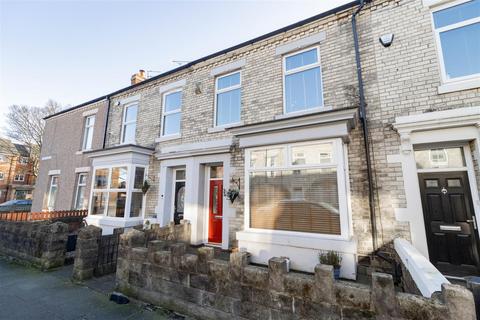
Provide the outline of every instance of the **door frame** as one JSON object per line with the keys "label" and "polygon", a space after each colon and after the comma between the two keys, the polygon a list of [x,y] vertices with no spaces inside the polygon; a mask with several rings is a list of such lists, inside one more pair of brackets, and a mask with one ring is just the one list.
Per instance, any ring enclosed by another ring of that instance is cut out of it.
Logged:
{"label": "door frame", "polygon": [[[205,188],[204,209],[205,222],[204,227],[204,243],[210,246],[215,246],[222,247],[223,242],[225,241],[224,236],[225,232],[223,231],[225,219],[224,220],[225,212],[225,207],[226,209],[225,199],[223,199],[222,204],[222,243],[218,244],[219,245],[209,243],[208,239],[209,231],[209,214],[210,206],[209,202],[210,196],[210,180],[223,180],[223,189],[221,190],[223,198],[223,193],[225,186],[225,165],[222,161],[217,163],[211,163],[205,165]],[[217,166],[222,166],[224,169],[222,178],[211,178],[211,173],[210,168]]]}
{"label": "door frame", "polygon": [[[399,137],[399,146],[397,154],[387,152],[386,160],[389,165],[400,166],[404,184],[404,200],[400,201],[399,205],[393,208],[396,221],[408,223],[410,232],[409,237],[413,245],[424,257],[429,258],[423,215],[416,164],[414,156],[414,146],[429,144],[450,143],[467,143],[472,144],[475,158],[480,159],[480,106],[472,106],[422,113],[418,113],[402,116],[396,116],[392,125]],[[471,159],[467,156],[467,163],[475,214],[478,226],[480,207],[480,200],[478,196],[477,178],[472,173]]]}
{"label": "door frame", "polygon": [[[477,273],[480,269],[480,241],[479,230],[478,225],[476,221],[477,215],[476,217],[475,207],[473,202],[471,184],[468,169],[466,166],[461,168],[451,168],[451,170],[441,169],[418,169],[417,175],[419,183],[420,191],[420,196],[422,201],[422,205],[423,217],[425,224],[425,230],[427,238],[427,246],[432,245],[430,237],[431,237],[431,232],[426,231],[431,227],[426,225],[430,223],[427,219],[427,214],[424,209],[425,209],[427,205],[424,201],[425,194],[422,193],[422,189],[425,193],[426,192],[423,180],[418,176],[423,175],[431,175],[433,179],[437,174],[449,174],[456,173],[460,172],[465,173],[468,180],[468,185],[465,186],[466,195],[468,192],[470,196],[471,214],[471,219],[475,220],[472,229],[473,245],[475,265],[477,269]],[[465,153],[465,145],[463,148]]]}
{"label": "door frame", "polygon": [[[170,203],[171,212],[170,216],[171,220],[169,221],[174,221],[175,216],[175,210],[176,190],[176,183],[179,182],[184,182],[185,184],[185,193],[186,191],[186,178],[181,180],[177,180],[176,177],[176,172],[179,171],[185,171],[185,176],[186,174],[186,168],[184,167],[179,167],[177,168],[173,168],[172,173],[172,184],[171,186],[172,190],[171,205]],[[185,202],[184,205],[185,207]]]}

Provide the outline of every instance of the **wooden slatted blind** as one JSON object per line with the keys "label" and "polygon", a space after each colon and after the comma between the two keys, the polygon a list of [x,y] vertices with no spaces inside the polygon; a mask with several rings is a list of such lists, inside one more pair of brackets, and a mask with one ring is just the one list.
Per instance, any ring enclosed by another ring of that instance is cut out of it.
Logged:
{"label": "wooden slatted blind", "polygon": [[340,235],[340,222],[337,177],[337,173],[335,168],[321,169],[282,170],[263,172],[250,172],[250,224],[252,228],[292,231]]}

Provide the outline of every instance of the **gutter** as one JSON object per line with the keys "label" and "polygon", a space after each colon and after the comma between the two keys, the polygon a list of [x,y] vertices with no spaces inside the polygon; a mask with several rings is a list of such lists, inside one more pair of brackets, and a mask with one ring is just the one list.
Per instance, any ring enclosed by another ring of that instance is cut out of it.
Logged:
{"label": "gutter", "polygon": [[362,124],[367,170],[369,197],[370,218],[372,233],[372,240],[373,252],[376,254],[378,247],[376,216],[374,198],[373,181],[373,177],[370,154],[370,147],[368,135],[368,130],[366,110],[366,106],[362,74],[358,35],[356,23],[356,18],[368,0],[359,0],[359,6],[352,16],[351,20],[356,62],[357,74],[359,93],[359,100],[360,106],[359,110],[360,120]]}
{"label": "gutter", "polygon": [[109,95],[108,95],[106,96],[105,96],[107,107],[106,115],[105,119],[104,132],[102,145],[102,149],[105,149],[106,143],[107,132],[108,126],[109,117],[111,101]]}

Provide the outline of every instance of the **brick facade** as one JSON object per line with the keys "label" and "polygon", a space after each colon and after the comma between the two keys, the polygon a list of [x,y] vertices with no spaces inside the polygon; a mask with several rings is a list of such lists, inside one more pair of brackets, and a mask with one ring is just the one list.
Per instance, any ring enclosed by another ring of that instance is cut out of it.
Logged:
{"label": "brick facade", "polygon": [[[125,98],[138,97],[138,110],[135,143],[140,146],[156,149],[157,154],[165,148],[229,138],[233,139],[230,155],[231,177],[244,177],[245,153],[230,130],[212,130],[214,119],[215,76],[211,75],[211,69],[244,59],[245,64],[241,69],[242,76],[241,121],[246,125],[275,120],[283,111],[283,91],[282,56],[275,53],[278,46],[322,32],[326,38],[319,42],[324,100],[325,107],[337,110],[358,106],[358,89],[351,23],[351,15],[356,8],[352,7],[231,50],[178,70],[125,89],[111,95],[105,144],[107,148],[119,146]],[[358,17],[358,27],[369,127],[379,243],[389,248],[394,237],[412,238],[409,223],[396,218],[396,209],[407,208],[407,201],[402,163],[388,160],[400,153],[401,138],[393,126],[397,117],[458,108],[475,107],[480,105],[480,88],[438,94],[438,88],[441,84],[437,51],[432,28],[430,9],[420,0],[378,0],[366,5]],[[361,126],[357,126],[350,131],[347,141],[349,192],[353,234],[359,255],[366,255],[372,252],[372,243],[364,144]],[[53,118],[47,122],[46,141],[52,141],[42,151],[42,156],[58,154],[56,160],[42,161],[39,187],[48,185],[46,171],[62,168],[62,172],[72,172],[71,157],[78,149],[73,143],[65,147],[63,141],[80,141],[79,127],[74,131],[67,119],[91,107],[101,107],[99,102]],[[162,114],[162,95],[160,87],[184,79],[182,109],[181,138],[159,142]],[[150,161],[148,176],[153,183],[146,196],[145,217],[161,214],[158,206],[162,182],[160,175],[162,161],[153,156]],[[235,213],[229,217],[230,248],[236,245],[235,232],[244,229],[244,198],[245,186],[242,178],[239,198],[233,205]],[[480,188],[478,144],[470,142],[474,171]],[[395,37],[392,45],[385,49],[377,39],[385,33],[393,33]],[[72,202],[69,188],[58,202],[65,206]],[[35,198],[34,207],[41,208],[42,193]],[[79,155],[78,166],[88,165],[85,156]],[[103,121],[99,118],[96,123],[95,133],[103,132],[96,128]],[[71,187],[73,174],[70,179],[65,182]],[[95,145],[101,147],[100,136]]]}

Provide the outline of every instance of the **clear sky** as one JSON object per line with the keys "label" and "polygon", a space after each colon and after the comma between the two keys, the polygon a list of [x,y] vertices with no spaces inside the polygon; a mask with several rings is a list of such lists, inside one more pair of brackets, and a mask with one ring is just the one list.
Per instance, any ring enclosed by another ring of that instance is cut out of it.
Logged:
{"label": "clear sky", "polygon": [[44,1],[0,0],[0,127],[3,116],[9,105],[16,104],[43,106],[50,97],[65,105],[76,105],[129,85],[131,75],[139,69],[165,71],[177,66],[172,60],[192,60],[239,43],[317,14],[350,1],[340,0],[240,1],[90,1]]}

